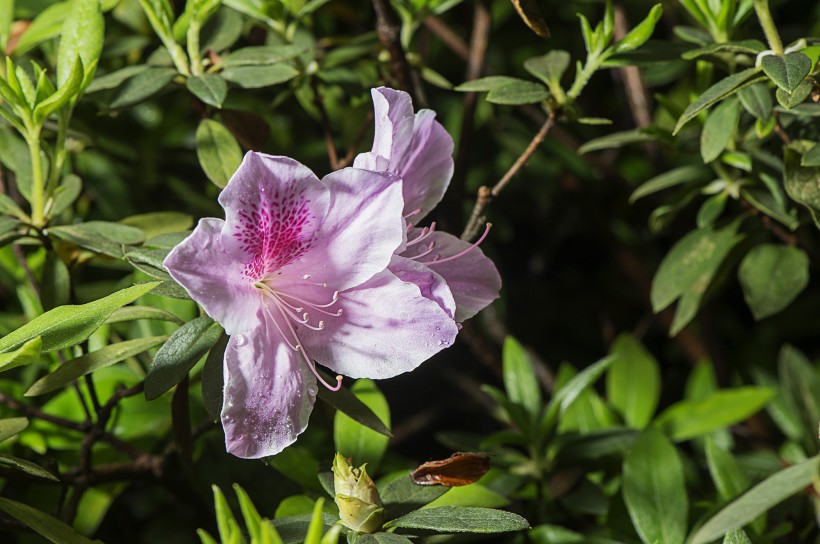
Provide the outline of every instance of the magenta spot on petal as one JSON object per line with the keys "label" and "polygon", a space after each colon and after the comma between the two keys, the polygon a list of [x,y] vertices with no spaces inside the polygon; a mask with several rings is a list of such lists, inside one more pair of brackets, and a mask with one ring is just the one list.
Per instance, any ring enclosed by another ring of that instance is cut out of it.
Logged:
{"label": "magenta spot on petal", "polygon": [[259,202],[240,201],[243,209],[239,212],[239,223],[233,235],[241,244],[241,249],[250,255],[250,259],[245,263],[243,272],[251,280],[255,282],[299,258],[311,246],[313,229],[310,224],[314,217],[309,208],[309,201],[303,194],[293,190],[284,193],[277,190],[271,195],[263,195]]}

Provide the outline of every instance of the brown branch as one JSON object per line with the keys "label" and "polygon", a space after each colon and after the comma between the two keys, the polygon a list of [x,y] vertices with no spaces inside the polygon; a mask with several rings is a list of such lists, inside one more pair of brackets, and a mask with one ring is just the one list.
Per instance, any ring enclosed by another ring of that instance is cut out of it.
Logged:
{"label": "brown branch", "polygon": [[[627,99],[634,123],[638,127],[645,127],[651,124],[652,120],[650,103],[647,89],[639,68],[635,66],[627,66],[619,69],[623,77],[623,84]],[[614,9],[614,25],[613,32],[615,41],[620,40],[628,33],[629,27],[622,4],[615,4]]]}
{"label": "brown branch", "polygon": [[29,417],[43,420],[64,428],[74,430],[80,432],[85,432],[89,428],[87,424],[73,421],[49,414],[44,412],[38,408],[24,404],[8,396],[4,393],[0,392],[0,403]]}
{"label": "brown branch", "polygon": [[[418,90],[412,87],[413,81],[411,70],[400,41],[401,25],[399,20],[388,0],[372,0],[377,19],[377,34],[382,44],[389,52],[391,59],[391,73],[398,87],[405,90]],[[414,91],[415,99],[419,99],[418,93]]]}
{"label": "brown branch", "polygon": [[[456,34],[453,30],[436,16],[432,15],[423,20],[424,26],[439,38],[447,47],[464,60],[469,60],[470,54],[470,49],[461,37]],[[474,22],[474,36],[476,31]]]}
{"label": "brown branch", "polygon": [[551,129],[554,123],[554,115],[550,113],[538,132],[533,138],[525,150],[499,181],[490,189],[484,187],[480,188],[476,202],[469,221],[461,236],[462,240],[471,240],[477,235],[483,218],[484,211],[493,199],[499,195],[534,153]]}
{"label": "brown branch", "polygon": [[797,245],[797,238],[794,234],[787,231],[771,220],[769,216],[760,213],[760,211],[747,201],[741,197],[740,201],[741,205],[748,210],[751,214],[759,219],[765,228],[771,232],[776,237],[784,243],[791,246]]}

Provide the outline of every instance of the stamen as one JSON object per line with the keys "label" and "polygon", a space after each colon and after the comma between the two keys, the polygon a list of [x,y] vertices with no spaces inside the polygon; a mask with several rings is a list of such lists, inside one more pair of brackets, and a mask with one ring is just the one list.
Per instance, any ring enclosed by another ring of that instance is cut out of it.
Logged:
{"label": "stamen", "polygon": [[413,259],[417,259],[425,256],[431,253],[434,249],[436,245],[436,241],[432,241],[428,246],[427,250],[411,258]]}
{"label": "stamen", "polygon": [[489,232],[492,225],[491,223],[487,223],[485,227],[485,231],[481,236],[476,242],[466,249],[456,254],[442,259],[437,256],[434,260],[421,263],[428,266],[430,265],[439,264],[457,259],[457,258],[461,257],[474,249],[480,245],[487,236]]}
{"label": "stamen", "polygon": [[406,245],[408,247],[416,244],[421,242],[430,236],[435,230],[436,226],[436,222],[432,222],[429,227],[424,227],[419,235],[414,239],[407,242]]}
{"label": "stamen", "polygon": [[419,208],[416,209],[403,216],[405,220],[419,213],[420,213],[421,209]]}
{"label": "stamen", "polygon": [[265,304],[264,307],[265,311],[282,337],[283,339],[290,348],[298,352],[301,348],[301,345],[297,343],[296,345],[291,344],[284,332],[280,327],[277,321],[273,317],[267,304]]}

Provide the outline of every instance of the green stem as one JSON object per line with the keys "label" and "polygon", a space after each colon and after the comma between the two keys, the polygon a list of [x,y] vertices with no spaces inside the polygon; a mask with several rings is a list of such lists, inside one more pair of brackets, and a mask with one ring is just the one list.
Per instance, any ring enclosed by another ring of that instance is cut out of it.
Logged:
{"label": "green stem", "polygon": [[200,52],[200,24],[192,20],[189,25],[187,36],[187,43],[188,55],[190,59],[190,69],[193,76],[201,76],[203,72],[202,60]]}
{"label": "green stem", "polygon": [[32,172],[32,189],[31,193],[32,201],[32,221],[35,227],[42,227],[44,223],[45,189],[45,181],[43,176],[41,156],[40,155],[40,135],[41,127],[30,127],[26,135],[26,140],[28,145],[31,158]]}
{"label": "green stem", "polygon": [[770,48],[776,56],[781,56],[785,53],[780,36],[775,25],[769,9],[768,0],[754,0],[754,6],[758,19],[765,34]]}
{"label": "green stem", "polygon": [[586,62],[582,69],[577,75],[573,84],[567,93],[570,102],[574,101],[580,94],[583,89],[600,66],[604,62],[605,58],[600,57],[596,54],[590,54],[587,58]]}

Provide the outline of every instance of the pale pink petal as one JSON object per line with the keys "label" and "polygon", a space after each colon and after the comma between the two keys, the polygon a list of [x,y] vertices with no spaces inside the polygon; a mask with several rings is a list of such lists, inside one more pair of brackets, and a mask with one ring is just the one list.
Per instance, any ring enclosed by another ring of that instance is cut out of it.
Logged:
{"label": "pale pink petal", "polygon": [[[327,175],[322,181],[330,188],[331,200],[329,210],[311,247],[296,261],[282,269],[282,277],[298,280],[309,274],[311,282],[327,284],[331,289],[340,291],[362,283],[387,266],[394,252],[402,242],[404,234],[404,225],[402,214],[401,180],[391,175],[352,168],[346,168]],[[286,290],[301,289],[297,286],[281,288]]]}
{"label": "pale pink petal", "polygon": [[330,197],[327,186],[318,180],[311,170],[294,160],[286,157],[276,157],[248,151],[242,163],[220,195],[219,201],[226,211],[226,226],[224,233],[223,245],[243,266],[242,272],[253,283],[297,260],[309,250],[317,237],[317,232],[327,213]]}
{"label": "pale pink petal", "polygon": [[164,261],[163,265],[169,273],[204,309],[208,315],[220,323],[228,334],[236,334],[247,330],[255,325],[255,314],[260,305],[261,297],[244,275],[242,263],[236,261],[222,246],[222,232],[225,222],[219,219],[208,218],[201,220],[190,236],[185,239],[170,252]]}
{"label": "pale pink petal", "polygon": [[221,418],[226,438],[226,448],[230,453],[243,458],[257,458],[275,455],[294,442],[307,425],[317,391],[316,380],[298,353],[285,343],[268,316],[261,311],[257,316],[258,327],[244,334],[231,336],[225,353],[224,380],[224,401]]}
{"label": "pale pink petal", "polygon": [[[501,286],[501,278],[493,262],[485,256],[479,247],[474,248],[456,259],[439,263],[434,260],[437,255],[443,261],[448,257],[462,252],[470,248],[471,244],[445,232],[435,231],[425,238],[423,243],[411,245],[402,253],[403,257],[412,258],[427,250],[429,243],[435,242],[434,252],[417,259],[442,276],[451,290],[456,303],[455,321],[461,322],[473,316],[498,297]],[[408,237],[412,241],[421,234],[421,229],[412,229]]]}
{"label": "pale pink petal", "polygon": [[374,144],[371,152],[390,160],[392,164],[396,164],[405,155],[413,136],[414,114],[412,99],[406,92],[385,87],[379,87],[370,91],[374,104]]}
{"label": "pale pink petal", "polygon": [[453,295],[444,278],[434,271],[417,261],[395,255],[387,268],[402,281],[412,283],[419,287],[421,293],[425,298],[435,301],[452,319],[456,308],[456,304]]}
{"label": "pale pink petal", "polygon": [[336,307],[343,311],[342,315],[324,318],[324,330],[314,331],[300,326],[299,335],[308,352],[316,361],[338,373],[351,377],[388,378],[414,369],[437,352],[452,345],[458,331],[455,323],[437,301],[426,298],[415,284],[402,281],[385,269],[362,285],[340,293]]}
{"label": "pale pink petal", "polygon": [[391,171],[396,172],[403,180],[405,207],[405,214],[409,214],[416,210],[421,210],[416,214],[409,217],[409,221],[416,223],[433,209],[441,200],[448,186],[454,170],[453,152],[454,144],[452,138],[440,123],[435,120],[435,112],[428,110],[420,110],[415,117],[412,142],[404,156],[395,164],[391,161]]}

